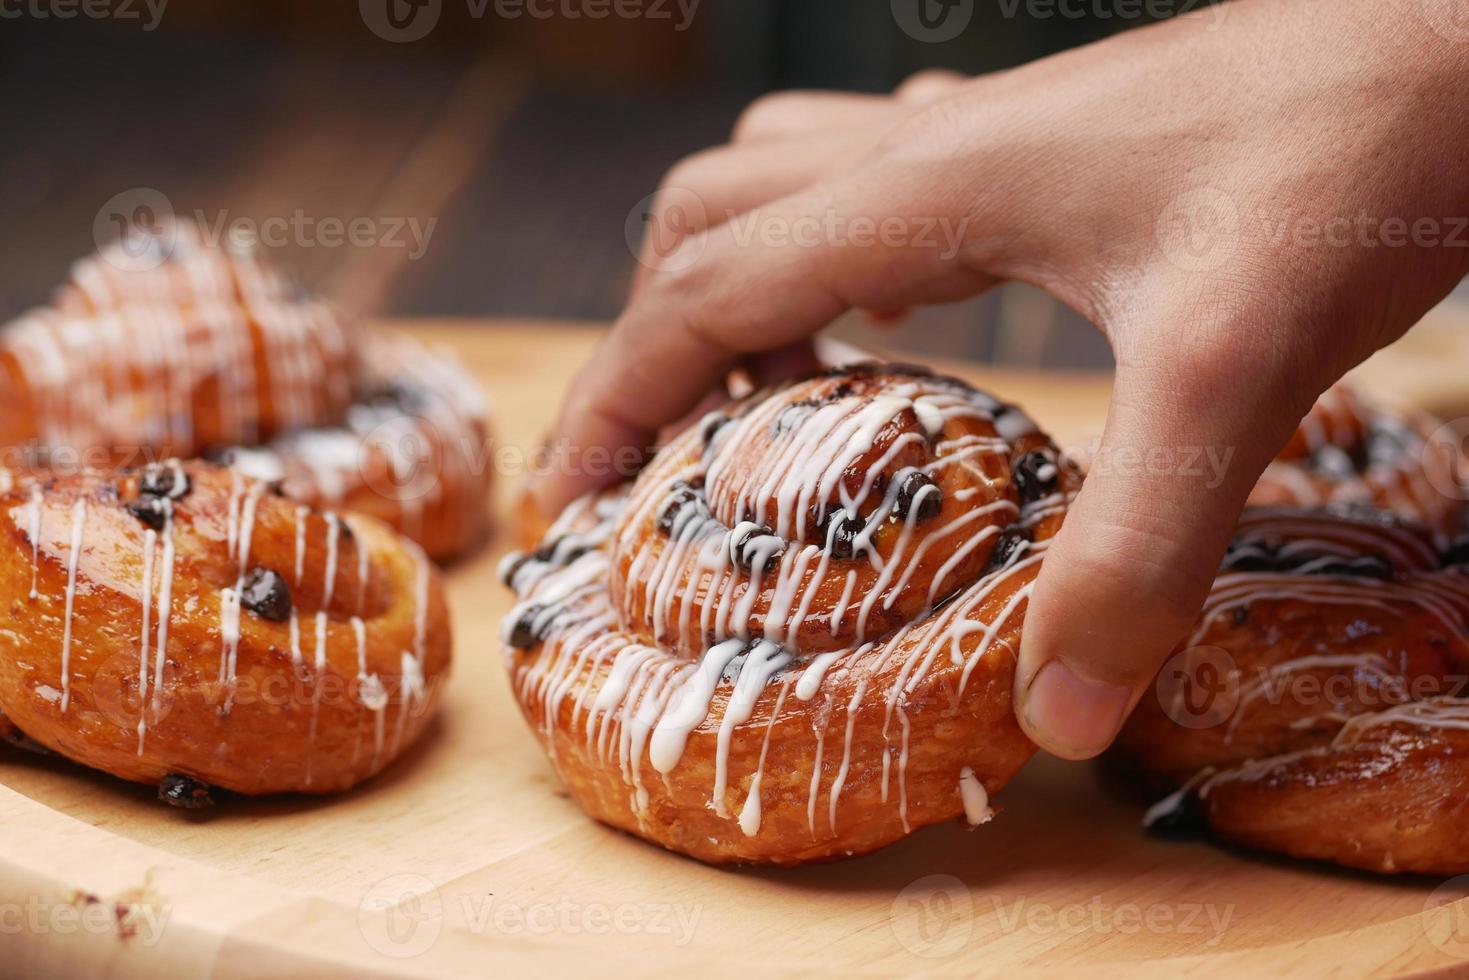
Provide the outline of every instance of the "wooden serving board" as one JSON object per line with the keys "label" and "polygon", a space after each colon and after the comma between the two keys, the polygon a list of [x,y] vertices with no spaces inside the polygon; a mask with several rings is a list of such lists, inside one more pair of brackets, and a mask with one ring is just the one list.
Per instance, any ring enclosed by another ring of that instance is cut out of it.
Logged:
{"label": "wooden serving board", "polygon": [[[404,975],[567,975],[892,974],[1253,975],[1261,972],[1391,974],[1469,968],[1469,900],[1469,881],[1374,878],[1232,852],[1202,842],[1166,843],[1139,833],[1140,805],[1111,787],[1094,766],[1037,759],[997,800],[1004,810],[993,823],[969,833],[958,825],[932,828],[876,855],[837,864],[787,871],[710,869],[595,825],[565,797],[511,700],[495,635],[509,597],[493,576],[499,546],[449,573],[457,642],[455,677],[442,719],[426,742],[376,782],[342,798],[234,801],[196,819],[157,805],[152,793],[54,760],[0,752],[0,975],[114,977]],[[502,468],[548,429],[565,381],[590,351],[596,333],[572,325],[414,325],[414,331],[457,348],[488,389],[496,413]],[[1063,441],[1083,439],[1101,426],[1109,380],[961,367],[964,374],[1026,407]],[[1433,388],[1407,346],[1371,368],[1372,377],[1409,379],[1397,395],[1457,399],[1464,386]],[[508,515],[514,478],[498,485],[499,513]],[[1442,363],[1443,349],[1432,345],[1424,363]]]}

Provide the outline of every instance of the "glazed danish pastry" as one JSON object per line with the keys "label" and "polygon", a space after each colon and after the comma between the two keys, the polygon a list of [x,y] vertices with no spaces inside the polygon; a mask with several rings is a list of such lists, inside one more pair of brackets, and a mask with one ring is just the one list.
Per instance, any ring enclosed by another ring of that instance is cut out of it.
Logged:
{"label": "glazed danish pastry", "polygon": [[439,576],[421,550],[371,518],[317,512],[280,496],[266,484],[210,464],[167,461],[136,471],[86,471],[62,477],[8,479],[0,503],[0,731],[130,781],[158,784],[169,803],[198,806],[211,786],[249,795],[289,792],[322,793],[344,790],[384,769],[420,736],[436,708],[449,665],[450,637]]}
{"label": "glazed danish pastry", "polygon": [[52,308],[31,312],[0,331],[0,444],[11,467],[133,464],[177,455],[237,460],[254,475],[284,481],[289,494],[313,506],[351,508],[372,514],[421,542],[434,559],[450,559],[479,543],[485,534],[489,472],[486,412],[481,395],[457,366],[402,337],[375,334],[347,321],[337,309],[303,292],[246,248],[210,245],[194,225],[170,223],[154,230],[134,229],[102,253],[77,263]]}
{"label": "glazed danish pastry", "polygon": [[1390,412],[1344,384],[1323,395],[1254,491],[1200,618],[1159,675],[1155,697],[1143,697],[1109,757],[1161,799],[1146,820],[1159,830],[1205,827],[1220,838],[1255,848],[1376,871],[1459,872],[1469,869],[1459,843],[1469,828],[1469,688],[1469,549],[1452,537],[1464,526],[1459,461],[1430,444],[1436,421],[1423,414]]}
{"label": "glazed danish pastry", "polygon": [[1438,421],[1421,412],[1388,409],[1349,384],[1339,384],[1322,395],[1301,423],[1288,444],[1263,473],[1248,502],[1252,506],[1294,506],[1365,505],[1389,510],[1447,536],[1462,531],[1461,460],[1457,452],[1451,454],[1430,442]]}
{"label": "glazed danish pastry", "polygon": [[598,820],[707,862],[800,863],[871,851],[928,824],[963,816],[973,825],[991,818],[990,800],[1034,752],[1012,715],[1011,684],[1024,609],[1040,565],[1080,479],[1023,413],[954,380],[911,367],[866,365],[759,392],[709,416],[663,448],[634,482],[572,504],[534,552],[510,555],[501,571],[519,598],[503,629],[513,687],[524,711],[574,798]]}
{"label": "glazed danish pastry", "polygon": [[1248,511],[1198,623],[1160,676],[1156,698],[1145,697],[1119,737],[1113,757],[1159,791],[1176,790],[1151,810],[1147,821],[1156,828],[1203,825],[1225,841],[1380,872],[1464,873],[1469,865],[1462,843],[1469,830],[1469,583],[1461,553],[1438,554],[1431,534],[1379,511],[1356,516],[1289,509]]}

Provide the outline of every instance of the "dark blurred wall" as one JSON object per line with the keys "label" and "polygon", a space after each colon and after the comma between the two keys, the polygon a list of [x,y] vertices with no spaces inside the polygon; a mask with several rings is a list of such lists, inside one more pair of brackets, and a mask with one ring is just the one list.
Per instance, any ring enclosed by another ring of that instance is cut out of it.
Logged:
{"label": "dark blurred wall", "polygon": [[[296,214],[314,222],[413,219],[432,231],[419,255],[375,246],[332,245],[296,236],[278,249],[303,280],[363,308],[401,314],[504,315],[609,318],[617,313],[634,260],[623,231],[630,211],[680,156],[723,140],[741,107],[762,92],[793,86],[883,91],[926,66],[981,72],[1018,64],[1099,36],[1118,22],[1005,16],[998,0],[978,4],[962,36],[928,44],[900,30],[889,2],[702,0],[685,26],[674,2],[668,19],[552,18],[473,16],[468,0],[440,0],[437,23],[419,40],[395,44],[373,33],[374,0],[360,4],[172,0],[155,26],[132,20],[21,16],[0,21],[0,73],[7,95],[0,106],[0,308],[8,315],[45,297],[74,256],[91,249],[99,213],[156,190],[181,214],[250,222]],[[978,337],[994,326],[995,302],[953,316]],[[962,352],[986,354],[983,341]]]}

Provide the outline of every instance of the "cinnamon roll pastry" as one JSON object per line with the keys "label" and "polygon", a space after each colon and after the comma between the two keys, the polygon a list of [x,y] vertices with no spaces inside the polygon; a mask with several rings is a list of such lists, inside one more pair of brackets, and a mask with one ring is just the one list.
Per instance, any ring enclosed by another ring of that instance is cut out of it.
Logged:
{"label": "cinnamon roll pastry", "polygon": [[1287,445],[1265,471],[1248,499],[1251,506],[1294,506],[1365,505],[1390,510],[1441,534],[1452,535],[1463,529],[1463,499],[1460,456],[1429,441],[1439,422],[1424,413],[1386,408],[1345,382],[1326,391],[1303,420]]}
{"label": "cinnamon roll pastry", "polygon": [[12,468],[131,465],[173,456],[237,460],[253,474],[283,481],[289,493],[308,505],[360,510],[379,518],[421,542],[435,560],[451,558],[478,544],[485,534],[489,473],[486,410],[476,387],[455,364],[409,341],[364,330],[266,265],[254,250],[234,245],[211,245],[193,225],[169,223],[154,229],[131,229],[121,240],[78,264],[51,308],[30,312],[0,331],[0,443]]}
{"label": "cinnamon roll pastry", "polygon": [[501,571],[519,599],[503,629],[515,695],[570,792],[591,817],[702,861],[795,864],[869,852],[934,822],[964,817],[972,826],[992,818],[991,800],[1034,751],[1012,715],[1011,686],[1024,612],[1037,573],[1080,480],[1023,412],[953,380],[914,367],[866,365],[759,392],[729,405],[666,444],[634,482],[572,504],[533,552],[510,555]]}
{"label": "cinnamon roll pastry", "polygon": [[179,806],[201,806],[213,786],[245,795],[343,791],[383,770],[422,734],[438,703],[450,660],[449,626],[438,574],[421,550],[370,517],[314,511],[235,471],[203,463],[168,461],[133,471],[85,471],[61,477],[8,479],[0,501],[0,734],[133,782],[157,784],[164,799]]}
{"label": "cinnamon roll pastry", "polygon": [[1173,791],[1149,811],[1147,823],[1160,830],[1203,827],[1220,839],[1249,847],[1380,872],[1465,873],[1469,864],[1462,842],[1469,833],[1469,577],[1462,546],[1440,554],[1431,533],[1382,511],[1361,510],[1352,515],[1293,509],[1248,510],[1199,620],[1159,676],[1156,697],[1144,697],[1113,749],[1113,761],[1138,774],[1157,793]]}

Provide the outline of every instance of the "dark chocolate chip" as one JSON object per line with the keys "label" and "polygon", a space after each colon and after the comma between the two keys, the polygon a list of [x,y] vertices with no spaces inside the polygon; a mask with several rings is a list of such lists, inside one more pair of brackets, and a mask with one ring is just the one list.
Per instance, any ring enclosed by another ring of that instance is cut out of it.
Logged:
{"label": "dark chocolate chip", "polygon": [[1008,566],[1033,540],[1033,533],[1031,529],[1020,525],[1013,525],[1002,532],[991,553],[983,574],[988,574]]}
{"label": "dark chocolate chip", "polygon": [[917,502],[916,516],[919,521],[927,521],[938,515],[942,507],[942,493],[932,479],[920,471],[912,470],[900,479],[894,510],[895,517],[906,520]]}
{"label": "dark chocolate chip", "polygon": [[156,531],[161,531],[165,524],[171,507],[168,501],[164,498],[144,495],[139,497],[125,505],[127,510],[142,523]]}
{"label": "dark chocolate chip", "polygon": [[763,526],[746,525],[731,532],[730,547],[731,556],[737,566],[746,571],[752,571],[756,559],[766,542],[762,542],[761,538],[775,538],[777,543],[769,552],[764,564],[767,567],[783,555],[785,550],[785,543],[777,538],[773,530]]}
{"label": "dark chocolate chip", "polygon": [[191,488],[190,478],[178,463],[149,463],[142,471],[139,477],[139,490],[140,494],[177,500],[187,495]]}
{"label": "dark chocolate chip", "polygon": [[260,618],[275,622],[283,622],[288,619],[292,606],[290,589],[283,577],[273,570],[265,567],[255,567],[250,570],[243,583],[240,597],[241,605]]}
{"label": "dark chocolate chip", "polygon": [[853,558],[856,552],[857,539],[867,527],[862,518],[851,515],[844,511],[839,511],[830,520],[835,526],[828,531],[831,558],[839,560],[847,560]]}
{"label": "dark chocolate chip", "polygon": [[538,628],[538,621],[545,611],[542,605],[529,605],[523,609],[511,628],[508,641],[513,648],[525,650],[533,647],[544,639],[545,633],[544,627]]}
{"label": "dark chocolate chip", "polygon": [[1234,626],[1241,627],[1248,623],[1251,613],[1249,606],[1246,604],[1235,607],[1232,612],[1232,621]]}
{"label": "dark chocolate chip", "polygon": [[1014,465],[1013,478],[1022,502],[1029,503],[1041,499],[1054,491],[1057,485],[1058,475],[1057,464],[1049,453],[1039,450],[1035,450],[1025,454]]}
{"label": "dark chocolate chip", "polygon": [[211,795],[212,791],[210,786],[189,776],[177,774],[168,774],[161,780],[158,793],[160,801],[180,809],[199,809],[212,806],[214,802]]}

